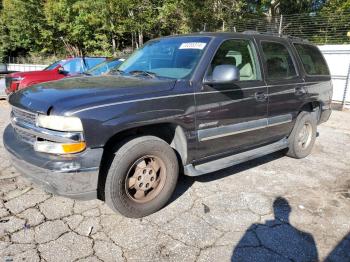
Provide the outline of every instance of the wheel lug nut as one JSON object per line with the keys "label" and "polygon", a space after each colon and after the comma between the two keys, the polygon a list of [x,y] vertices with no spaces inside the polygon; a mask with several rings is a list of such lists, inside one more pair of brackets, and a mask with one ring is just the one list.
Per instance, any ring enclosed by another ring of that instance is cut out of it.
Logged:
{"label": "wheel lug nut", "polygon": [[154,177],[150,177],[152,178],[149,180],[153,182],[154,181]]}
{"label": "wheel lug nut", "polygon": [[152,170],[150,170],[149,172],[150,176],[152,174]]}
{"label": "wheel lug nut", "polygon": [[144,174],[146,174],[146,170],[144,168],[143,173]]}
{"label": "wheel lug nut", "polygon": [[141,183],[140,182],[139,187],[142,187],[143,185],[143,183]]}
{"label": "wheel lug nut", "polygon": [[146,186],[147,189],[149,187],[149,183],[147,183]]}
{"label": "wheel lug nut", "polygon": [[139,182],[140,181],[142,177],[140,175],[138,178]]}

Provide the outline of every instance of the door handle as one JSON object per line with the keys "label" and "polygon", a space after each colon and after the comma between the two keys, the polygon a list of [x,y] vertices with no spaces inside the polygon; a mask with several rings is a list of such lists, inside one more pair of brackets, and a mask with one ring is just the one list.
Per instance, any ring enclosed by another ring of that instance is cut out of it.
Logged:
{"label": "door handle", "polygon": [[267,94],[263,92],[256,92],[254,95],[256,101],[261,102],[263,102],[267,100]]}
{"label": "door handle", "polygon": [[295,95],[300,96],[305,95],[306,94],[306,90],[305,87],[297,87],[293,90],[295,90]]}

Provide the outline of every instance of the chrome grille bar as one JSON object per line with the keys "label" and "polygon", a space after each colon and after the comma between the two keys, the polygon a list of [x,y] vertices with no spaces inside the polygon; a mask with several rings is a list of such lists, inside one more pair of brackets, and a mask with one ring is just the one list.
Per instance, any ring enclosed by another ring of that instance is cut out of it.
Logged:
{"label": "chrome grille bar", "polygon": [[84,138],[82,133],[78,132],[63,132],[50,130],[34,126],[24,122],[19,121],[14,117],[10,119],[13,127],[27,133],[37,137],[37,138],[41,138],[47,140],[55,142],[64,143],[70,143],[80,141],[84,141]]}
{"label": "chrome grille bar", "polygon": [[13,106],[11,114],[11,123],[17,134],[23,141],[30,144],[34,144],[38,139],[48,140],[49,141],[61,143],[72,143],[77,142],[84,141],[83,133],[79,132],[64,132],[51,130],[43,128],[36,126],[36,122],[37,114],[14,107]]}

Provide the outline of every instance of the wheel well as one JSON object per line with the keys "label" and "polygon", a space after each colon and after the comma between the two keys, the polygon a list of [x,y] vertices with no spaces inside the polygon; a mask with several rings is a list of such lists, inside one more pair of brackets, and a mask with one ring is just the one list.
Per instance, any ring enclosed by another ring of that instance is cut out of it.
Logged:
{"label": "wheel well", "polygon": [[104,147],[104,151],[101,162],[100,167],[100,171],[98,185],[98,198],[104,201],[104,186],[106,178],[111,161],[112,154],[126,141],[135,137],[141,136],[150,135],[158,137],[168,143],[174,150],[176,154],[179,161],[180,171],[187,160],[187,140],[184,132],[181,126],[175,124],[169,123],[165,123],[163,124],[157,124],[138,127],[133,128],[125,130],[113,135],[107,142]]}
{"label": "wheel well", "polygon": [[318,122],[320,118],[321,109],[320,111],[320,102],[316,101],[307,103],[304,105],[303,106],[299,112],[300,114],[303,111],[312,112],[310,113],[314,113],[316,114],[316,118]]}
{"label": "wheel well", "polygon": [[314,111],[318,108],[320,108],[320,103],[317,101],[313,101],[315,102],[309,102],[304,105],[303,106],[300,111],[300,112],[303,111],[313,112]]}

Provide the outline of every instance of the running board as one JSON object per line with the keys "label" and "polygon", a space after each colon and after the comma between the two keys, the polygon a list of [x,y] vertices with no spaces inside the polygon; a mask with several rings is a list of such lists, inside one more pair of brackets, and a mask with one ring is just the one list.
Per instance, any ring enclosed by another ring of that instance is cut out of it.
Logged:
{"label": "running board", "polygon": [[195,166],[191,164],[184,166],[184,171],[185,175],[190,176],[198,176],[216,171],[248,161],[268,154],[284,149],[288,147],[288,140],[289,139],[285,138],[281,140],[272,144],[268,145],[248,151],[216,160]]}

